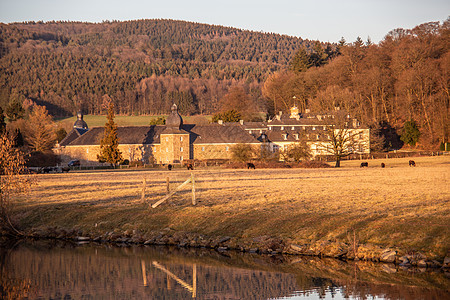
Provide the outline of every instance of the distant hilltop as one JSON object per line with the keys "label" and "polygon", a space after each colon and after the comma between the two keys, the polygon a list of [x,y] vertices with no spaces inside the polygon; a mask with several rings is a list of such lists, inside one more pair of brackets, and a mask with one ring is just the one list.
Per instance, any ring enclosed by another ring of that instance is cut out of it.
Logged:
{"label": "distant hilltop", "polygon": [[[101,110],[98,99],[105,94],[130,104],[120,112],[138,114],[154,114],[166,112],[173,102],[186,102],[188,107],[180,106],[180,110],[185,114],[197,113],[210,114],[217,110],[218,102],[232,84],[243,84],[260,89],[268,75],[287,66],[298,49],[314,47],[315,42],[285,35],[247,31],[234,28],[181,21],[156,19],[119,22],[88,23],[76,22],[33,22],[0,24],[0,106],[5,107],[12,93],[17,92],[19,97],[28,98],[45,105],[53,115],[73,115],[82,107],[88,114],[99,114]],[[141,94],[148,92],[147,85],[152,85],[161,99],[146,106],[131,103],[136,97],[136,93]],[[322,44],[332,53],[336,47],[331,44]],[[171,99],[166,106],[166,97]],[[190,107],[189,102],[193,102],[195,107]],[[261,97],[256,93],[253,98]],[[141,82],[148,77],[146,83]]]}

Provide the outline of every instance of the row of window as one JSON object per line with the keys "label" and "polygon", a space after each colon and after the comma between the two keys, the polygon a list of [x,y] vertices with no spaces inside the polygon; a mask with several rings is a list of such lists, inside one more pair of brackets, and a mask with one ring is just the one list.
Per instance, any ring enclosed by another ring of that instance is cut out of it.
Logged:
{"label": "row of window", "polygon": [[[167,137],[165,139],[167,143],[169,140],[169,138]],[[180,141],[183,141],[183,136],[181,136],[180,139]]]}
{"label": "row of window", "polygon": [[[203,151],[205,151],[205,147],[201,147],[201,151],[205,152]],[[227,151],[229,151],[229,146],[226,146],[225,149]]]}
{"label": "row of window", "polygon": [[[227,151],[229,151],[230,147],[229,149],[229,146],[226,146],[225,149]],[[203,151],[205,151],[205,147],[201,147],[201,151],[205,152]],[[169,148],[167,147],[166,146],[166,150],[167,154],[169,152]],[[183,152],[183,147],[180,147],[180,152]]]}
{"label": "row of window", "polygon": [[[295,140],[299,140],[299,134],[293,134],[295,138]],[[287,140],[287,134],[284,134],[282,135],[284,140]],[[317,134],[316,137],[317,141],[318,140],[320,139],[320,135]],[[309,134],[308,134],[306,136],[309,140],[310,136]],[[329,138],[331,137],[327,136],[329,140]]]}
{"label": "row of window", "polygon": [[[331,151],[331,146],[329,145],[322,145],[312,144],[311,146],[311,150],[316,152],[318,151],[327,150],[324,152],[330,153]],[[273,151],[275,152],[281,149],[285,151],[286,150],[288,149],[289,145],[284,145],[280,146],[280,145],[273,144],[272,147]],[[360,152],[364,152],[365,150],[365,146],[362,144],[358,144],[357,147],[357,151]],[[349,152],[353,152],[354,151],[353,147],[348,147]]]}
{"label": "row of window", "polygon": [[[295,130],[296,128],[301,127],[302,130],[306,130],[307,127],[311,127],[313,131],[314,130],[321,128],[324,130],[326,130],[326,126],[305,126],[301,125],[303,126],[291,126],[290,128],[291,130]],[[281,125],[280,130],[284,130],[289,128],[289,126],[282,126]],[[268,129],[271,130],[272,130],[272,126],[268,126]]]}

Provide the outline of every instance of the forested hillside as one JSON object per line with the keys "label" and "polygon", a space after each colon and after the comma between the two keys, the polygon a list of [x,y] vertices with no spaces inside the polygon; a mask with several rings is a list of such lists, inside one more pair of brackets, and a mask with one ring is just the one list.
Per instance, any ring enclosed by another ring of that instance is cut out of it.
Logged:
{"label": "forested hillside", "polygon": [[317,111],[325,111],[339,107],[344,108],[373,129],[372,150],[399,148],[404,143],[415,146],[420,137],[420,145],[435,146],[449,141],[449,113],[450,21],[425,23],[410,29],[393,29],[378,45],[359,39],[353,42],[341,41],[336,45],[276,34],[255,32],[226,27],[171,20],[137,20],[139,21],[91,23],[64,22],[0,24],[0,106],[11,121],[11,113],[34,102],[45,106],[54,117],[72,115],[80,109],[89,114],[104,114],[106,102],[113,101],[118,114],[131,115],[154,114],[166,114],[175,102],[183,115],[212,114],[229,109],[231,103],[245,103],[245,111],[240,114],[248,120],[263,112],[271,114],[297,104],[302,112],[307,108]]}
{"label": "forested hillside", "polygon": [[264,85],[263,91],[276,110],[287,110],[295,101],[303,112],[307,107],[313,111],[328,111],[338,107],[345,109],[364,123],[372,128],[372,133],[386,139],[380,141],[374,137],[371,141],[374,147],[378,141],[386,149],[396,149],[402,144],[392,145],[396,142],[386,135],[395,134],[401,135],[403,143],[413,146],[419,143],[422,147],[437,146],[449,141],[450,125],[449,85],[450,87],[450,19],[444,22],[432,22],[419,25],[411,29],[396,29],[389,32],[379,44],[373,44],[359,39],[352,43],[341,43],[339,47],[340,55],[321,67],[314,67],[317,57],[301,51],[296,55],[289,71],[276,72],[268,78]]}
{"label": "forested hillside", "polygon": [[[260,95],[261,85],[270,73],[286,67],[295,53],[302,47],[310,48],[314,43],[294,37],[246,31],[233,28],[170,20],[138,20],[140,21],[91,23],[64,22],[0,24],[0,105],[5,108],[11,101],[22,101],[27,98],[44,105],[55,115],[70,115],[81,108],[88,114],[98,114],[102,112],[102,97],[106,94],[112,97],[119,114],[166,114],[173,102],[180,103],[184,114],[203,113],[214,113],[218,108],[218,102],[231,86],[238,84],[244,85],[260,110],[265,110],[265,104]],[[335,46],[322,44],[331,55]]]}

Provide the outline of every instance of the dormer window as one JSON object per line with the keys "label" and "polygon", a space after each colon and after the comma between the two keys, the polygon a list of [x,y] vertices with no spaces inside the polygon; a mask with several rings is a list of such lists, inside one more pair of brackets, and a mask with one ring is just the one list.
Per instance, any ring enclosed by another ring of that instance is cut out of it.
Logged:
{"label": "dormer window", "polygon": [[287,140],[287,134],[283,134],[283,139],[286,140]]}
{"label": "dormer window", "polygon": [[299,135],[298,134],[294,134],[296,140],[299,140]]}
{"label": "dormer window", "polygon": [[292,125],[291,130],[295,130],[294,125],[293,127]]}
{"label": "dormer window", "polygon": [[317,140],[321,139],[320,138],[320,136],[318,135],[316,135]]}
{"label": "dormer window", "polygon": [[284,126],[281,126],[281,130],[284,130]]}
{"label": "dormer window", "polygon": [[249,130],[249,134],[252,134],[252,130]]}
{"label": "dormer window", "polygon": [[268,130],[272,130],[272,126],[267,127],[270,129]]}
{"label": "dormer window", "polygon": [[316,127],[314,126],[313,125],[312,130],[316,130]]}

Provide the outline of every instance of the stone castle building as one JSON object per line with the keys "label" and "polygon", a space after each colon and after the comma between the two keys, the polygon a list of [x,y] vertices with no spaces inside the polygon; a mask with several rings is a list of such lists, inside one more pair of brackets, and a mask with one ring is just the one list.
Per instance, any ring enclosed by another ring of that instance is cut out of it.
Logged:
{"label": "stone castle building", "polygon": [[[256,150],[265,147],[274,153],[286,150],[288,146],[304,140],[310,147],[313,155],[330,155],[326,150],[329,142],[328,120],[332,121],[335,115],[343,112],[337,111],[324,114],[312,114],[308,112],[303,115],[299,114],[298,109],[293,107],[290,115],[283,115],[281,112],[271,120],[264,122],[215,123],[206,125],[184,124],[175,104],[173,104],[171,114],[167,117],[165,125],[134,126],[126,126],[118,127],[119,148],[124,159],[146,163],[166,164],[171,163],[182,163],[188,160],[202,160],[217,159],[226,160],[232,158],[232,147],[238,144],[248,144]],[[74,128],[55,148],[55,152],[61,156],[64,163],[77,158],[85,165],[93,165],[98,164],[97,155],[100,151],[100,141],[104,133],[104,127],[94,127],[89,129],[81,113],[78,113]],[[369,129],[361,127],[357,120],[347,116],[347,123],[350,132],[356,132],[355,137],[360,140],[352,144],[358,146],[351,151],[357,153],[369,153]]]}

